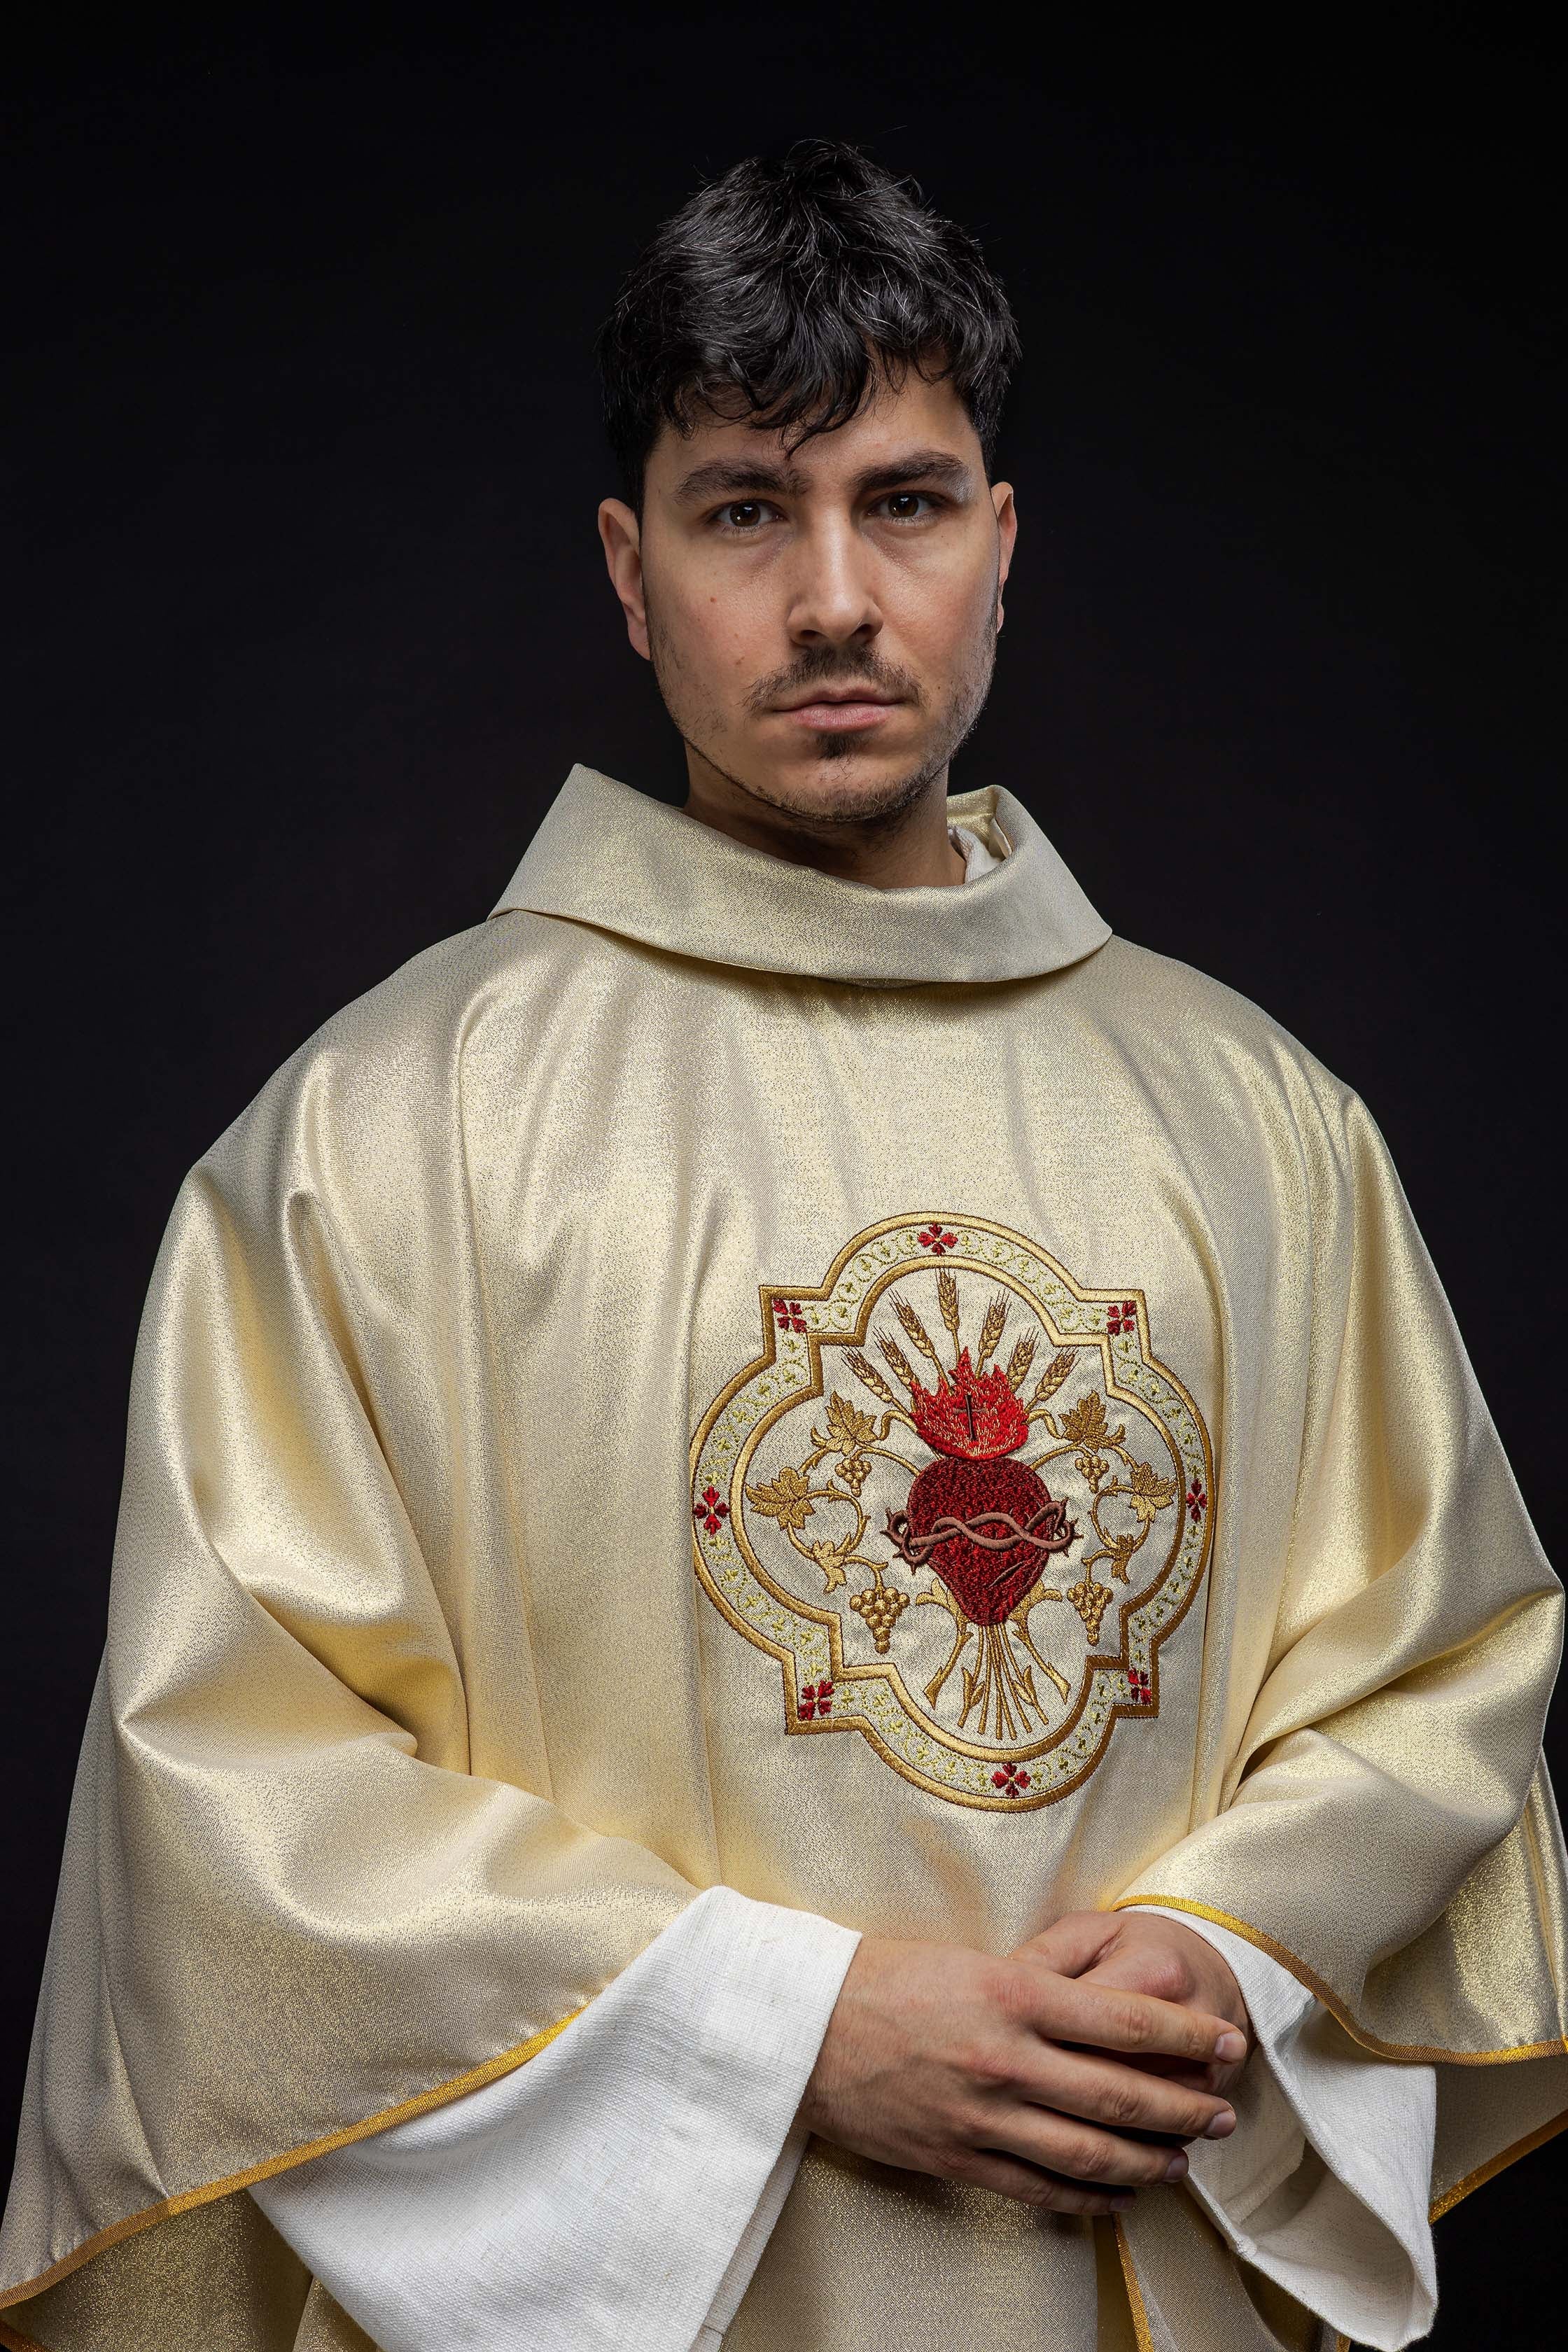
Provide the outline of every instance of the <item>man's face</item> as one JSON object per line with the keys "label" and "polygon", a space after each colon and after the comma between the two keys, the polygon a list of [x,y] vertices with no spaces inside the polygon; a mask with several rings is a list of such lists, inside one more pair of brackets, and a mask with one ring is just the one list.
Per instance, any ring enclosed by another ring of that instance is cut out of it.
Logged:
{"label": "man's face", "polygon": [[910,373],[897,393],[886,389],[854,422],[790,450],[786,436],[705,415],[689,437],[666,427],[649,457],[641,523],[621,501],[606,501],[600,517],[606,554],[634,646],[652,661],[664,702],[695,759],[747,795],[813,824],[874,821],[910,805],[939,773],[980,712],[988,688],[1016,523],[1010,487],[987,483],[978,436],[952,387]]}

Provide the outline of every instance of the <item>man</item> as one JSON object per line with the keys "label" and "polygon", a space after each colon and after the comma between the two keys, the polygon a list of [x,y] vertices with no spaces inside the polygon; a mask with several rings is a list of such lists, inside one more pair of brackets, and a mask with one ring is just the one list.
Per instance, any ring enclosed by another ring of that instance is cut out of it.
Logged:
{"label": "man", "polygon": [[1538,1748],[1558,1647],[1558,1602],[1382,1144],[1361,1105],[1259,1013],[1205,979],[1113,940],[1011,791],[948,795],[948,763],[985,699],[1017,521],[990,460],[1015,334],[974,245],[852,151],[818,142],[727,173],[663,229],[632,276],[604,337],[610,425],[627,489],[599,515],[610,579],[688,750],[684,813],[575,770],[489,923],[422,956],[307,1044],[187,1181],[158,1266],[139,1353],[106,1666],[86,1741],[5,2242],[5,2343],[67,2347],[595,2347],[1045,2352],[1407,2343],[1435,2308],[1428,2215],[1549,2131],[1562,2110],[1563,1853]]}

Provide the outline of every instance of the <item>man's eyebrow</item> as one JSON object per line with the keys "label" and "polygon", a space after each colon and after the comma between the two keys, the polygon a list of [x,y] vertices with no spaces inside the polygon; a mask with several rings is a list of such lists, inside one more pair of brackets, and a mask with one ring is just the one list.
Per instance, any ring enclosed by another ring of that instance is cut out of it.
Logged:
{"label": "man's eyebrow", "polygon": [[[678,485],[674,494],[678,503],[694,506],[712,498],[801,497],[810,490],[809,478],[799,469],[749,458],[715,459],[692,469]],[[849,485],[856,497],[887,490],[915,479],[941,482],[960,496],[972,487],[972,468],[955,454],[937,448],[920,448],[893,457],[860,472]]]}
{"label": "man's eyebrow", "polygon": [[767,464],[758,459],[718,459],[696,467],[680,481],[674,494],[679,503],[696,504],[712,497],[802,496],[808,488],[807,478],[796,469]]}
{"label": "man's eyebrow", "polygon": [[856,476],[853,487],[858,495],[892,488],[914,479],[939,481],[958,494],[969,488],[973,478],[971,467],[956,455],[941,449],[928,448],[902,453]]}

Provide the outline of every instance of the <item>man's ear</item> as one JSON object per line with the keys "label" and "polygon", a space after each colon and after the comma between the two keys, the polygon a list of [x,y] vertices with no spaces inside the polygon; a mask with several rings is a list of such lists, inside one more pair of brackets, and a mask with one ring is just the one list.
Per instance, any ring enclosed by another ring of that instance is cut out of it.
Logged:
{"label": "man's ear", "polygon": [[598,510],[598,526],[611,583],[625,612],[629,642],[645,659],[649,658],[638,518],[629,506],[616,499],[603,500]]}
{"label": "man's ear", "polygon": [[1000,631],[1004,617],[1002,593],[1009,574],[1017,532],[1017,517],[1012,486],[1005,481],[991,485],[993,501],[999,532],[999,553],[995,626]]}

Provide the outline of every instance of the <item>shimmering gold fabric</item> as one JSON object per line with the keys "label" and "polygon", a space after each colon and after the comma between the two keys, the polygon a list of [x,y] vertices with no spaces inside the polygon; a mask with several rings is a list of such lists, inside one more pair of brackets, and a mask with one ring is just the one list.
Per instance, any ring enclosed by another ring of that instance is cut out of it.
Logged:
{"label": "shimmering gold fabric", "polygon": [[112,2347],[115,2352],[361,2352],[365,2338],[314,2335],[306,2325],[307,2313],[321,2308],[321,2288],[248,2197],[240,2193],[205,2203],[110,2245],[11,2316],[28,2332],[14,2335],[0,2319],[0,2343]]}
{"label": "shimmering gold fabric", "polygon": [[1037,2217],[999,2197],[872,2165],[836,2148],[816,2147],[781,2217],[740,2313],[725,2336],[725,2352],[777,2352],[791,2341],[809,2352],[820,2346],[888,2347],[888,2352],[957,2352],[960,2346],[1020,2345],[1097,2348],[1097,2284],[1093,2240],[1087,2223],[1060,2217]]}
{"label": "shimmering gold fabric", "polygon": [[1333,2334],[1260,2273],[1233,2259],[1222,2238],[1193,2198],[1183,2196],[1142,2198],[1125,2221],[1118,2222],[1124,2284],[1130,2282],[1138,2352],[1186,2352],[1189,2347],[1213,2347],[1213,2352],[1329,2352]]}
{"label": "shimmering gold fabric", "polygon": [[[1254,1007],[1196,974],[1107,936],[1023,806],[1005,793],[965,795],[951,813],[1013,853],[963,888],[879,895],[751,852],[605,780],[577,770],[492,919],[418,958],[306,1045],[187,1180],[157,1265],[137,1358],[108,1654],[83,1753],[0,2273],[12,2325],[53,2347],[135,2344],[176,2306],[163,2341],[287,2350],[293,2337],[206,2210],[247,2180],[518,2063],[713,1882],[868,1927],[1007,1947],[1068,1907],[1158,1898],[1212,1910],[1284,1957],[1373,2050],[1440,2053],[1440,2195],[1562,2111],[1563,1850],[1536,1756],[1559,1643],[1559,1590],[1543,1564],[1381,1140],[1362,1106]],[[1192,1604],[1160,1652],[1158,1708],[1117,1727],[1091,1778],[1039,1811],[970,1808],[910,1784],[858,1736],[791,1736],[777,1662],[739,1633],[692,1576],[689,1447],[702,1413],[756,1354],[759,1286],[821,1276],[853,1235],[917,1209],[1024,1234],[1089,1287],[1135,1286],[1155,1352],[1192,1397],[1214,1442],[1214,1547]],[[734,2336],[748,2352],[803,2345],[792,2311],[814,2313],[809,2351],[966,2342],[976,2309],[997,2352],[1088,2352],[1079,2318],[1094,2250],[989,2203],[973,2221],[946,2193],[813,2151]],[[1141,2200],[1126,2235],[1176,2294],[1187,2200]],[[1183,2305],[1181,2352],[1241,2344],[1206,2287]]]}

